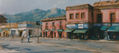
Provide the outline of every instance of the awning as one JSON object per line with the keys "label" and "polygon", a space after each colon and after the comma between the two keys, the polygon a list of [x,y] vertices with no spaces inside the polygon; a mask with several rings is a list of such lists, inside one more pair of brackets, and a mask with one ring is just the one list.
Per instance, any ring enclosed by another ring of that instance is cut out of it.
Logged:
{"label": "awning", "polygon": [[55,31],[55,29],[51,29],[51,31]]}
{"label": "awning", "polygon": [[88,31],[85,29],[81,30],[76,30],[72,33],[86,33]]}
{"label": "awning", "polygon": [[67,29],[63,32],[72,32],[74,30],[72,29]]}
{"label": "awning", "polygon": [[48,30],[45,30],[45,32],[48,32]]}
{"label": "awning", "polygon": [[106,31],[111,32],[119,32],[119,26],[112,26]]}
{"label": "awning", "polygon": [[56,31],[61,32],[63,31],[63,29],[59,29]]}
{"label": "awning", "polygon": [[108,26],[102,26],[101,29],[102,30],[104,31],[108,29],[110,27]]}

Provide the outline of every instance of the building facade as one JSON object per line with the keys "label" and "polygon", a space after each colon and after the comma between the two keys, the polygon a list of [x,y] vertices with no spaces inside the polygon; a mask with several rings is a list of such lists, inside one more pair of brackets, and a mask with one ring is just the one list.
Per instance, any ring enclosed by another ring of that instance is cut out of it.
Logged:
{"label": "building facade", "polygon": [[7,23],[7,18],[5,16],[1,15],[0,16],[0,23]]}
{"label": "building facade", "polygon": [[102,1],[94,3],[92,7],[90,4],[77,5],[75,6],[70,6],[66,7],[66,18],[47,18],[43,20],[42,21],[42,37],[58,38],[61,37],[69,38],[88,39],[104,39],[119,40],[119,0],[114,0],[110,1]]}
{"label": "building facade", "polygon": [[66,29],[66,18],[63,16],[59,16],[61,17],[48,18],[42,20],[42,37],[55,38],[66,38],[68,37],[64,34],[67,34],[63,31]]}
{"label": "building facade", "polygon": [[38,28],[41,26],[36,25],[36,22],[26,21],[22,22],[18,22],[18,26],[17,30],[19,34],[20,35],[17,35],[21,37],[24,30],[25,31],[27,32],[27,36],[28,34],[32,36],[32,37],[39,36],[41,32],[41,29],[40,31],[41,28]]}
{"label": "building facade", "polygon": [[[11,33],[11,29],[17,29],[18,28],[18,24],[16,23],[2,23],[4,24],[0,24],[0,36],[3,37],[9,37]],[[14,34],[12,35],[17,35],[15,34]]]}
{"label": "building facade", "polygon": [[91,36],[88,35],[91,33],[90,30],[92,28],[93,20],[93,7],[91,5],[87,4],[83,4],[83,5],[72,6],[68,6],[66,9],[66,20],[67,20],[66,24],[67,30],[66,29],[67,34],[69,37],[70,38],[74,37],[73,38],[87,39],[91,37]]}
{"label": "building facade", "polygon": [[[98,33],[101,33],[97,35],[100,35],[100,39],[102,35],[102,38],[106,38],[104,37],[109,35],[109,39],[113,40],[117,40],[118,39],[119,41],[119,34],[118,36],[119,28],[118,30],[119,26],[119,1],[100,1],[102,2],[98,2],[94,3],[94,26],[98,27],[97,26],[101,29],[101,30],[102,31],[98,30]],[[105,35],[106,34],[108,35]]]}
{"label": "building facade", "polygon": [[[9,36],[6,34],[10,33],[8,31],[8,28],[4,28],[6,27],[7,19],[5,16],[1,15],[0,16],[0,36],[4,36],[2,35],[5,34],[5,36]],[[3,31],[4,29],[4,33]]]}

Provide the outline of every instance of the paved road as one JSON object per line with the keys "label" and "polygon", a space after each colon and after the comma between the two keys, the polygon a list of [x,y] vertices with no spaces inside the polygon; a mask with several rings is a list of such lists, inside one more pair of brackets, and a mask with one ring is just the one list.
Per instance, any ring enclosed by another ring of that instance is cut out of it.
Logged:
{"label": "paved road", "polygon": [[5,38],[1,38],[0,41],[0,47],[1,45],[0,52],[4,53],[2,52],[7,53],[119,53],[119,45],[118,41],[106,41],[102,40],[98,41],[88,40],[89,41],[77,40],[65,40],[59,39],[61,40],[55,39],[48,39],[40,38],[40,43],[35,43],[37,42],[36,39],[33,38],[31,41],[31,43],[27,43],[25,39],[24,43],[21,43],[19,38],[13,39]]}

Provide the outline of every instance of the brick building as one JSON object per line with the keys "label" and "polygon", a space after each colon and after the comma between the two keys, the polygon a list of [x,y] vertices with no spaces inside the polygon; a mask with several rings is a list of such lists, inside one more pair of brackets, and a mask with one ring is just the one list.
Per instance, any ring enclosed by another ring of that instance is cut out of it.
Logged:
{"label": "brick building", "polygon": [[[116,1],[103,1],[94,3],[94,26],[102,27],[101,28],[101,29],[103,32],[100,31],[100,33],[98,29],[98,33],[100,34],[97,34],[104,37],[105,35],[104,36],[105,33],[108,34],[110,39],[112,40],[116,39],[114,40],[119,39],[119,34],[118,36],[119,28],[119,1],[118,0]],[[107,32],[109,33],[106,33]]]}
{"label": "brick building", "polygon": [[[43,24],[42,25],[42,31],[43,37],[49,37],[54,38],[52,37],[60,38],[58,37],[72,38],[87,39],[105,39],[105,38],[113,40],[118,40],[119,38],[119,34],[118,36],[119,32],[119,0],[114,0],[110,1],[102,1],[94,3],[92,7],[90,4],[77,5],[75,6],[70,6],[66,7],[66,18],[49,18],[42,20]],[[58,30],[61,29],[62,33],[60,32],[59,34]]]}
{"label": "brick building", "polygon": [[93,20],[93,7],[89,4],[82,4],[84,5],[70,6],[66,7],[66,18],[67,22],[65,23],[67,23],[66,28],[67,26],[67,31],[66,29],[67,35],[70,37],[68,38],[73,38],[71,37],[75,38],[86,39],[90,37],[89,34],[91,33],[90,30],[92,28]]}
{"label": "brick building", "polygon": [[68,37],[64,34],[66,34],[64,31],[66,27],[66,18],[63,16],[59,17],[56,17],[43,19],[42,22],[42,37],[55,38],[65,38]]}

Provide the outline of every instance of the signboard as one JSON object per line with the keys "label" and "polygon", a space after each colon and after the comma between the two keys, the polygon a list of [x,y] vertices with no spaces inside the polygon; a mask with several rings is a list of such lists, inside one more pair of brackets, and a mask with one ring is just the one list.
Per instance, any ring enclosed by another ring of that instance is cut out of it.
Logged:
{"label": "signboard", "polygon": [[78,28],[84,28],[84,25],[83,27],[84,24],[78,24]]}
{"label": "signboard", "polygon": [[19,24],[18,27],[35,27],[31,24]]}
{"label": "signboard", "polygon": [[18,27],[27,27],[27,24],[19,24]]}
{"label": "signboard", "polygon": [[87,29],[88,28],[88,24],[84,24],[83,27]]}
{"label": "signboard", "polygon": [[111,25],[113,26],[119,26],[119,24],[115,24],[117,23],[113,24]]}
{"label": "signboard", "polygon": [[[113,23],[112,26],[119,26],[119,23]],[[107,23],[103,25],[107,26],[110,26],[112,24],[109,23]]]}
{"label": "signboard", "polygon": [[76,25],[74,24],[69,24],[65,26],[68,28],[76,28]]}
{"label": "signboard", "polygon": [[79,29],[88,28],[88,24],[70,24],[66,26],[68,27],[66,28],[72,28]]}

